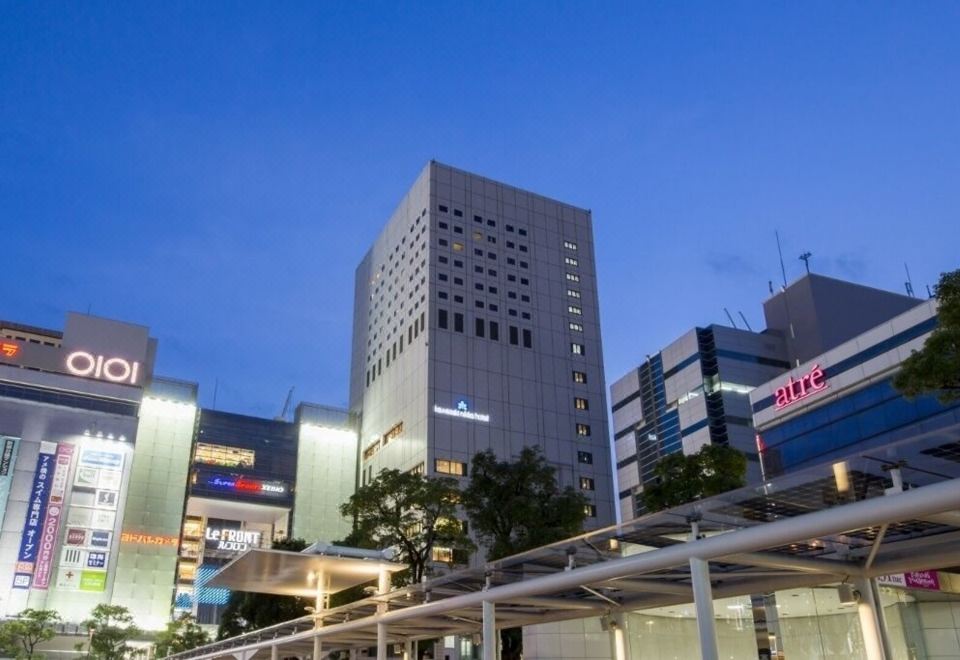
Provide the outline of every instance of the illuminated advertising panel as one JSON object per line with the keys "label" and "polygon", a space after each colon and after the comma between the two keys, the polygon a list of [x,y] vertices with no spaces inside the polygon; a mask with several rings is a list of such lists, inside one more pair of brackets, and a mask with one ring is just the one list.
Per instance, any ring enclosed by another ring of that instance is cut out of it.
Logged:
{"label": "illuminated advertising panel", "polygon": [[66,530],[58,568],[56,587],[62,590],[96,592],[106,590],[110,551],[117,524],[117,515],[125,456],[123,451],[94,447],[85,447],[80,450],[70,498],[70,506],[66,514]]}
{"label": "illuminated advertising panel", "polygon": [[218,474],[210,474],[205,476],[204,481],[205,485],[216,490],[271,497],[282,497],[288,493],[287,485],[281,481],[269,481],[249,478],[241,476]]}
{"label": "illuminated advertising panel", "polygon": [[30,589],[38,555],[41,530],[49,498],[51,481],[54,469],[57,443],[41,442],[27,509],[14,576],[13,589]]}
{"label": "illuminated advertising panel", "polygon": [[35,570],[33,587],[37,589],[45,589],[49,588],[54,553],[64,509],[64,503],[67,489],[69,473],[74,449],[72,445],[63,443],[58,446],[55,461],[55,465],[50,486],[49,501],[40,537],[40,547]]}
{"label": "illuminated advertising panel", "polygon": [[19,444],[19,439],[0,435],[0,476],[0,521],[5,517],[6,505],[11,485],[17,456],[17,451]]}

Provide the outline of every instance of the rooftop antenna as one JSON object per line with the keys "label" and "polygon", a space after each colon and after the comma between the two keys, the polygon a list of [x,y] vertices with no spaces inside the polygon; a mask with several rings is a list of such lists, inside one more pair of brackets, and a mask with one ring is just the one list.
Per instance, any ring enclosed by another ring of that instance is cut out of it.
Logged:
{"label": "rooftop antenna", "polygon": [[738,313],[743,322],[743,323],[750,332],[752,332],[752,329],[742,311],[738,311]]}
{"label": "rooftop antenna", "polygon": [[783,286],[785,290],[787,285],[787,281],[783,256],[778,230],[775,230],[775,233],[778,251],[782,274],[783,282]]}
{"label": "rooftop antenna", "polygon": [[288,411],[292,400],[293,393],[295,388],[292,385],[288,391],[288,392],[281,411],[279,415],[274,419],[277,421],[286,421]]}
{"label": "rooftop antenna", "polygon": [[768,280],[768,286],[769,292],[772,296],[774,292],[772,281],[772,280]]}
{"label": "rooftop antenna", "polygon": [[809,260],[812,256],[812,253],[808,251],[804,251],[799,257],[800,260],[804,261],[807,275],[810,275]]}
{"label": "rooftop antenna", "polygon": [[927,290],[928,298],[932,298],[935,296],[934,295],[931,290],[930,285],[925,285]]}
{"label": "rooftop antenna", "polygon": [[726,307],[723,307],[724,311],[731,325],[736,329],[737,329],[736,323],[735,322],[732,316]]}
{"label": "rooftop antenna", "polygon": [[914,291],[912,283],[912,279],[906,262],[904,262],[904,266],[906,274],[907,279],[905,283],[906,292],[909,297],[914,297]]}

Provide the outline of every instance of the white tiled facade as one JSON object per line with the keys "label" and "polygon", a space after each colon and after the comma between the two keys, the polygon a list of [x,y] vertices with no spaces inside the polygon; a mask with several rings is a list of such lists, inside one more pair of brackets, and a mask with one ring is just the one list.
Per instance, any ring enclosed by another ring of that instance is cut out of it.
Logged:
{"label": "white tiled facade", "polygon": [[[564,484],[582,488],[597,510],[588,520],[589,527],[609,524],[614,518],[591,215],[586,211],[431,161],[399,205],[357,270],[351,384],[351,411],[360,416],[361,484],[386,467],[436,474],[462,471],[476,452],[491,448],[501,457],[516,456],[524,446],[539,445]],[[456,410],[459,405],[467,416],[435,413],[434,408]]]}

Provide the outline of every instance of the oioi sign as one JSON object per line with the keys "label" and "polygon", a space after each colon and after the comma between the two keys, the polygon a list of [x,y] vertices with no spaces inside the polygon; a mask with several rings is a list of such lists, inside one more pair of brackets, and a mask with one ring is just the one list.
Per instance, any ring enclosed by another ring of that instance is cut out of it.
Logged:
{"label": "oioi sign", "polygon": [[79,350],[71,353],[67,356],[65,364],[67,371],[74,375],[85,377],[91,377],[117,383],[136,384],[139,376],[140,363],[136,361],[131,361],[118,357],[107,357],[103,355],[94,355],[86,351]]}
{"label": "oioi sign", "polygon": [[790,377],[785,385],[776,389],[775,394],[775,405],[777,409],[781,409],[819,392],[828,387],[823,369],[816,363],[810,372],[797,379]]}

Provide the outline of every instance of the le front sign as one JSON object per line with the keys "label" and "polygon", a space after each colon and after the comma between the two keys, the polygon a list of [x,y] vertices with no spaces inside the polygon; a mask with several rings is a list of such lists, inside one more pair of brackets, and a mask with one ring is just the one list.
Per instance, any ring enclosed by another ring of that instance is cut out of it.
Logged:
{"label": "le front sign", "polygon": [[786,383],[775,390],[775,405],[777,409],[782,409],[829,387],[823,370],[817,363],[811,371],[797,379],[790,377]]}

